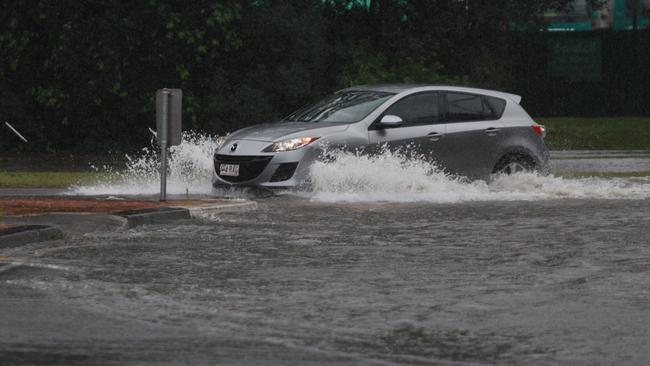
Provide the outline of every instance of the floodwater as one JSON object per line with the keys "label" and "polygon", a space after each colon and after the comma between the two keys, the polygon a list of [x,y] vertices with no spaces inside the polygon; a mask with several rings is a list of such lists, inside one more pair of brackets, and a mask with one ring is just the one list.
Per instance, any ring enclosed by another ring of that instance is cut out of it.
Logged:
{"label": "floodwater", "polygon": [[650,151],[646,151],[642,150],[638,151],[633,150],[625,151],[610,150],[608,151],[552,151],[552,166],[554,171],[559,172],[598,173],[620,173],[645,172],[650,176]]}
{"label": "floodwater", "polygon": [[460,204],[402,203],[320,203],[301,198],[277,197],[259,201],[259,211],[220,215],[218,219],[185,221],[171,226],[144,226],[117,233],[97,233],[78,236],[31,253],[10,253],[34,266],[0,275],[0,287],[7,296],[0,300],[0,358],[14,363],[67,364],[181,363],[188,364],[525,364],[540,365],[647,364],[650,360],[650,244],[649,200],[549,200],[529,202],[471,202]]}
{"label": "floodwater", "polygon": [[[18,270],[0,272],[0,356],[4,364],[160,364],[313,365],[328,364],[499,365],[650,365],[650,181],[645,176],[563,178],[526,175],[496,179],[490,183],[457,181],[395,156],[360,161],[342,156],[333,165],[319,166],[313,174],[314,188],[311,192],[288,192],[258,200],[259,210],[178,222],[172,225],[149,225],[116,232],[73,233],[64,241],[0,252],[25,264]],[[559,152],[553,165],[558,172],[641,172],[649,170],[647,157]],[[76,187],[96,194],[110,186]]]}
{"label": "floodwater", "polygon": [[[335,151],[328,154],[335,157],[334,161],[316,163],[311,170],[312,189],[305,191],[292,191],[286,193],[324,202],[417,202],[446,203],[480,201],[505,201],[540,200],[564,198],[599,199],[642,199],[650,197],[650,151],[560,151],[551,153],[553,174],[548,176],[538,176],[534,174],[524,174],[514,177],[496,178],[487,183],[482,181],[468,182],[445,175],[427,162],[408,158],[401,154],[388,152],[371,157]],[[214,170],[212,156],[218,138],[196,133],[185,133],[181,144],[171,148],[170,173],[167,179],[167,193],[171,195],[192,196],[212,194],[211,178]],[[128,163],[123,171],[114,172],[113,176],[93,184],[73,187],[66,194],[95,196],[156,195],[160,189],[158,156],[155,149],[144,148],[139,156],[127,157]],[[567,173],[580,175],[568,179],[564,177]]]}

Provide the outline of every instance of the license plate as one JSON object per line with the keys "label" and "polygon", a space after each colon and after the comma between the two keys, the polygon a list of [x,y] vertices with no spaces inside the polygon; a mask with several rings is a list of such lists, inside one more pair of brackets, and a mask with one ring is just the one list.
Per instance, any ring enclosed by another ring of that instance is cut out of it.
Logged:
{"label": "license plate", "polygon": [[239,165],[235,164],[220,164],[220,175],[227,176],[232,176],[236,177],[239,176]]}

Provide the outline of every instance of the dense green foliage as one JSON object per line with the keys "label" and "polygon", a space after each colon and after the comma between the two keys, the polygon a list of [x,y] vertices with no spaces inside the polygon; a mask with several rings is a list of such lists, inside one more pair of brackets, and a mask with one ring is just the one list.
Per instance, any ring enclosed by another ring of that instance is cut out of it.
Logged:
{"label": "dense green foliage", "polygon": [[4,0],[0,8],[0,121],[11,121],[31,142],[23,145],[4,126],[0,126],[0,150],[53,152],[58,151],[94,152],[123,151],[146,145],[150,138],[147,128],[154,125],[154,92],[161,87],[180,88],[184,91],[184,129],[195,129],[213,133],[224,133],[243,126],[278,118],[319,96],[349,85],[367,83],[402,82],[467,84],[508,90],[530,96],[544,92],[530,87],[531,82],[525,74],[529,61],[522,49],[535,52],[521,45],[529,33],[511,31],[512,24],[539,28],[538,9],[564,6],[567,0],[507,0],[491,1],[469,0],[388,0],[356,1],[344,0],[228,1],[200,0],[184,2],[165,0],[121,1],[38,1]]}

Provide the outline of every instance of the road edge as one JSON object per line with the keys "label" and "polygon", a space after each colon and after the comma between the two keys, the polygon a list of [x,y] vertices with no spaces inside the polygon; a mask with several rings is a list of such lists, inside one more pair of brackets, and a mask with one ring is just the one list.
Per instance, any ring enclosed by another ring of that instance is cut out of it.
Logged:
{"label": "road edge", "polygon": [[59,240],[64,238],[63,232],[58,228],[48,225],[11,225],[4,229],[0,229],[0,249],[6,249],[18,247],[30,244],[48,241]]}

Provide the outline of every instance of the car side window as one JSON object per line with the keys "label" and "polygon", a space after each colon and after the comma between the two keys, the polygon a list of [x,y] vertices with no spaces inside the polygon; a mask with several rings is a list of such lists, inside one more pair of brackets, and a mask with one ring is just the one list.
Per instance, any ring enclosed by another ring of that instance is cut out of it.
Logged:
{"label": "car side window", "polygon": [[439,92],[426,92],[412,95],[403,98],[395,103],[384,112],[384,115],[394,115],[400,117],[403,121],[403,126],[441,123],[441,114],[439,106]]}
{"label": "car side window", "polygon": [[472,94],[449,92],[446,95],[447,108],[445,121],[452,122],[463,122],[489,120],[499,119],[501,116],[505,107],[505,101],[498,98],[484,96]]}

